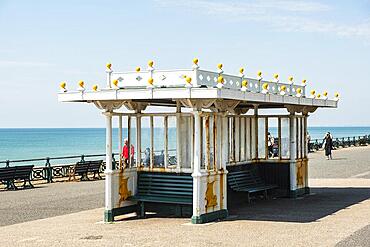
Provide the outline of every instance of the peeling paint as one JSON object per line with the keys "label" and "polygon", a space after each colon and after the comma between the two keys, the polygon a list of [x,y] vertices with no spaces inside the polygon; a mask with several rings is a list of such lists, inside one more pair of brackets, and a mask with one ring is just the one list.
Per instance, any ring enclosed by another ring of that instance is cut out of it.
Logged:
{"label": "peeling paint", "polygon": [[205,194],[206,206],[206,212],[208,208],[217,206],[217,197],[214,193],[214,185],[215,181],[211,182],[208,182],[207,185],[207,189]]}
{"label": "peeling paint", "polygon": [[122,202],[126,200],[132,195],[132,193],[129,189],[128,187],[128,183],[129,177],[124,177],[124,173],[123,175],[124,170],[122,169],[120,169],[119,178],[119,193],[120,197],[117,208],[118,207],[120,207]]}

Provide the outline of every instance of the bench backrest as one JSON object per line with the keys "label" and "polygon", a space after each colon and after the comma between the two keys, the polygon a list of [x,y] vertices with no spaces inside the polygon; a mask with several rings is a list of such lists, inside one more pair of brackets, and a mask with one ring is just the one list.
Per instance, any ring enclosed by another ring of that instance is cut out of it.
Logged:
{"label": "bench backrest", "polygon": [[191,174],[158,173],[146,172],[138,173],[138,194],[140,195],[155,196],[171,198],[186,198],[190,200],[192,199],[193,191],[193,179]]}
{"label": "bench backrest", "polygon": [[228,183],[232,189],[236,189],[244,187],[254,187],[261,186],[265,185],[265,182],[258,175],[256,170],[254,169],[248,169],[250,170],[246,170],[231,172],[229,172],[227,176],[228,178]]}
{"label": "bench backrest", "polygon": [[94,161],[87,161],[85,162],[89,163],[88,170],[90,172],[99,172],[101,168],[101,166],[103,162],[103,160],[96,160]]}
{"label": "bench backrest", "polygon": [[29,179],[33,169],[34,165],[25,165],[23,166],[16,166],[15,169],[15,179]]}
{"label": "bench backrest", "polygon": [[0,181],[3,180],[9,180],[14,179],[15,171],[15,167],[4,167],[0,168]]}
{"label": "bench backrest", "polygon": [[84,173],[88,171],[89,163],[85,162],[77,162],[75,166],[75,173]]}

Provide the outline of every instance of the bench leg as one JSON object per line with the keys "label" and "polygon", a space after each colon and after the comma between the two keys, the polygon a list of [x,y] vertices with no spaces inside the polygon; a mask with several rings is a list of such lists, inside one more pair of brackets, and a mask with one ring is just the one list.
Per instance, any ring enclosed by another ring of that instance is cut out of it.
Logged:
{"label": "bench leg", "polygon": [[30,188],[34,188],[33,184],[31,183],[31,179],[28,179],[28,181]]}
{"label": "bench leg", "polygon": [[139,218],[145,218],[145,209],[144,202],[140,202],[138,203],[139,209],[139,216],[138,214]]}
{"label": "bench leg", "polygon": [[7,189],[15,190],[19,190],[18,189],[15,185],[14,180],[10,180],[9,183],[9,187],[8,185]]}
{"label": "bench leg", "polygon": [[182,213],[181,206],[179,205],[175,205],[175,216],[178,217],[182,217]]}

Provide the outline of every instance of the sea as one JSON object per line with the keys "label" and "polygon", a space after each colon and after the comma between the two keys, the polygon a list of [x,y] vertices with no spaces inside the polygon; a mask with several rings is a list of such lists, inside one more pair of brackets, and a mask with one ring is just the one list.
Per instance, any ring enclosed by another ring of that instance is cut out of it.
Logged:
{"label": "sea", "polygon": [[[52,157],[94,154],[105,154],[105,128],[18,128],[8,129],[4,128],[0,130],[0,161]],[[309,127],[308,131],[312,139],[322,139],[327,131],[331,132],[334,138],[370,135],[370,127]],[[158,129],[154,131],[154,145],[159,151],[164,145],[163,130]],[[174,149],[176,145],[176,128],[169,128],[169,149]],[[142,150],[149,146],[149,130],[142,130]],[[118,142],[119,138],[117,129],[113,129],[113,151],[118,153]],[[127,138],[127,130],[123,129],[123,138]],[[271,128],[271,134],[275,133],[277,129]],[[135,133],[133,133],[132,138],[135,139]],[[0,164],[1,167],[5,164]]]}

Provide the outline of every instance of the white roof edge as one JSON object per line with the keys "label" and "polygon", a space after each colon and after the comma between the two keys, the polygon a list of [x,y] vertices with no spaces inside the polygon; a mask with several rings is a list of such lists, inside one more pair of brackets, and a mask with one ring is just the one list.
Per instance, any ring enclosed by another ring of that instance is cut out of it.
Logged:
{"label": "white roof edge", "polygon": [[243,92],[239,90],[230,89],[206,88],[169,88],[137,89],[132,88],[128,89],[105,89],[101,91],[78,91],[62,92],[58,94],[58,102],[76,102],[103,101],[132,100],[179,99],[222,99],[239,100],[254,103],[266,103],[277,104],[298,105],[336,108],[338,103],[336,100],[322,99],[315,99],[309,98],[275,94],[268,94],[248,92]]}

